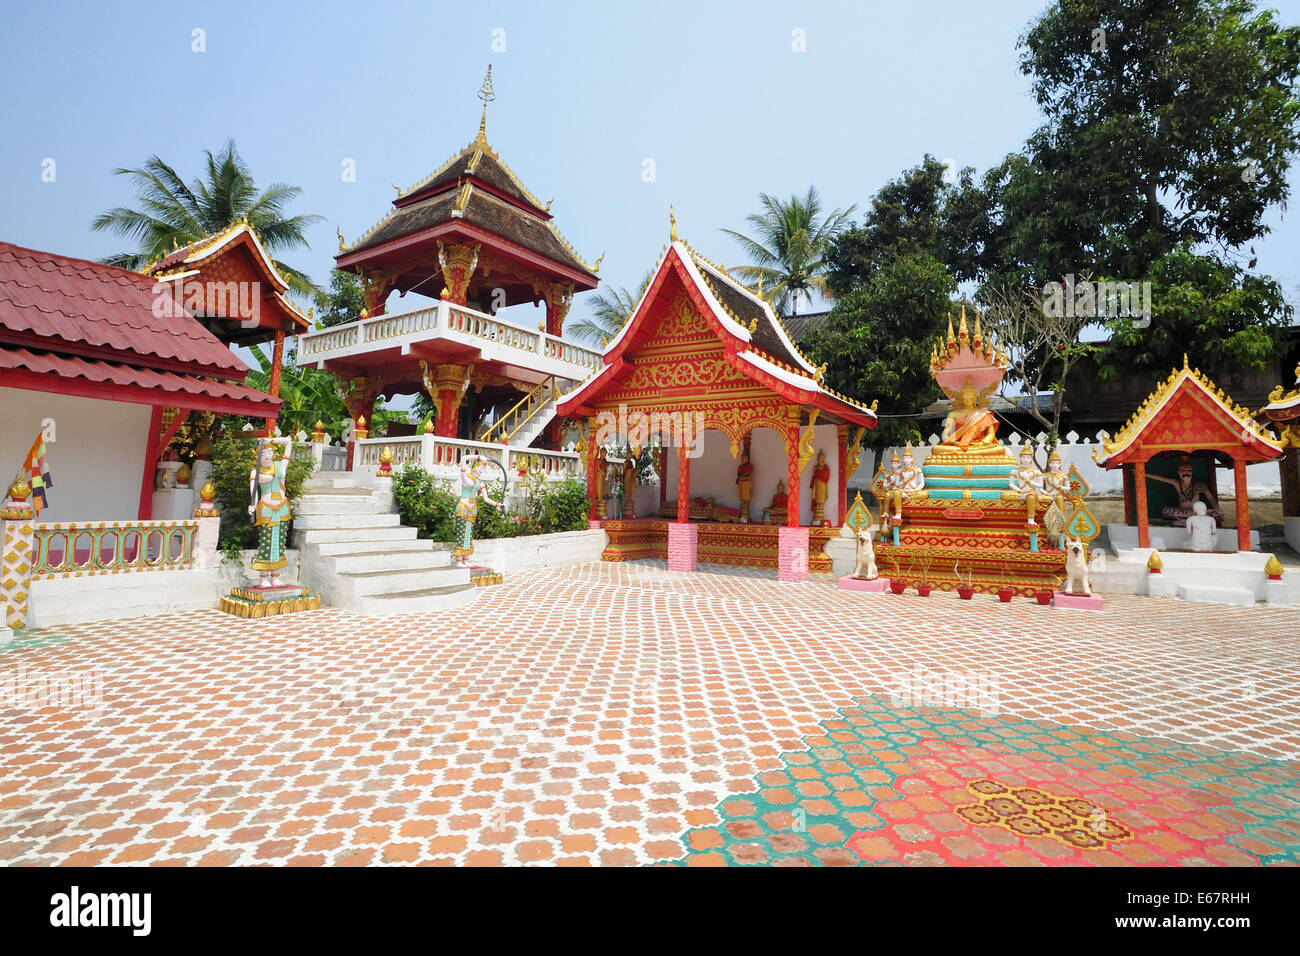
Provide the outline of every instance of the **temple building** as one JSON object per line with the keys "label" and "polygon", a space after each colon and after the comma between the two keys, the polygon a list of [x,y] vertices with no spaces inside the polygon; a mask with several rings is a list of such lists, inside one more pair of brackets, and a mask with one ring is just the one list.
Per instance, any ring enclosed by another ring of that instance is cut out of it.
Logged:
{"label": "temple building", "polygon": [[[584,419],[591,518],[610,534],[605,560],[666,556],[670,569],[693,570],[697,561],[776,568],[783,579],[798,580],[831,567],[822,547],[845,520],[846,475],[852,473],[863,434],[877,423],[874,411],[830,390],[822,382],[823,369],[815,368],[794,344],[766,300],[678,239],[674,220],[667,250],[634,314],[605,349],[599,372],[560,398],[559,415]],[[604,451],[611,446],[638,453],[647,442],[658,447],[659,514],[627,513],[626,501],[633,490],[625,487],[623,517],[606,519]]]}
{"label": "temple building", "polygon": [[[562,326],[574,294],[597,287],[599,261],[588,266],[556,229],[549,208],[530,192],[490,146],[486,133],[487,102],[493,98],[490,69],[480,94],[485,104],[475,139],[422,180],[396,194],[390,211],[360,238],[348,244],[341,235],[336,267],[360,277],[366,307],[358,322],[303,336],[297,360],[335,373],[348,387],[346,400],[354,420],[370,415],[376,397],[427,391],[436,408],[434,435],[527,445],[540,440],[554,448],[559,439],[553,399],[563,387],[590,374],[598,362],[593,351],[561,339]],[[501,309],[524,303],[545,306],[545,317],[534,329],[496,316]],[[386,301],[393,291],[402,296],[414,292],[440,300],[432,308],[389,314]]]}
{"label": "temple building", "polygon": [[52,440],[46,442],[55,485],[41,520],[62,521],[140,519],[153,518],[155,482],[159,458],[191,412],[209,416],[229,414],[275,420],[281,400],[243,385],[249,369],[215,333],[167,297],[160,300],[154,279],[124,269],[0,242],[0,466],[17,469],[45,422],[52,422]]}

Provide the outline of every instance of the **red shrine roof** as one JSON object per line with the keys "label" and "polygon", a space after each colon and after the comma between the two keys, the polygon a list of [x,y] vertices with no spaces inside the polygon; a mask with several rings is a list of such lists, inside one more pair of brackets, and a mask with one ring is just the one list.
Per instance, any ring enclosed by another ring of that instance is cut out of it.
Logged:
{"label": "red shrine roof", "polygon": [[[245,221],[239,221],[220,231],[177,249],[143,268],[141,272],[158,280],[180,284],[183,300],[188,302],[185,284],[196,282],[206,285],[204,308],[189,310],[210,324],[223,340],[250,344],[270,339],[276,330],[295,333],[308,330],[309,322],[288,297],[289,282],[282,274],[253,228]],[[257,324],[251,329],[239,321],[241,316],[232,313],[225,293],[215,294],[221,285],[231,281],[257,283],[259,290]]]}
{"label": "red shrine roof", "polygon": [[[596,268],[587,264],[556,229],[548,209],[537,200],[489,145],[482,127],[474,140],[423,180],[398,195],[387,215],[350,246],[342,242],[335,261],[339,268],[352,269],[407,252],[411,246],[435,240],[489,242],[496,236],[507,241],[506,253],[516,252],[508,246],[518,247],[534,268],[542,264],[557,267],[557,277],[573,283],[578,292],[593,289],[599,284]],[[401,289],[409,283],[403,277],[394,287]]]}
{"label": "red shrine roof", "polygon": [[[263,417],[277,415],[280,399],[241,385],[249,368],[195,318],[172,307],[156,309],[155,280],[129,270],[0,242],[0,385],[151,404],[172,405]],[[120,388],[127,388],[130,396],[107,394]]]}
{"label": "red shrine roof", "polygon": [[877,421],[876,412],[821,384],[822,369],[815,368],[794,343],[767,301],[691,249],[686,243],[674,240],[631,318],[608,344],[604,354],[605,368],[560,399],[559,414],[567,416],[585,414],[582,408],[633,370],[630,353],[650,320],[651,306],[671,272],[677,275],[723,345],[728,362],[750,378],[793,403],[811,405],[847,423],[873,428]]}
{"label": "red shrine roof", "polygon": [[1197,369],[1189,369],[1185,355],[1183,368],[1174,370],[1143,403],[1115,437],[1105,436],[1100,453],[1094,447],[1093,458],[1105,468],[1112,469],[1130,462],[1144,462],[1161,453],[1170,452],[1190,453],[1201,450],[1220,451],[1234,460],[1269,461],[1280,457],[1284,449],[1272,433],[1261,429],[1248,410],[1236,403]]}

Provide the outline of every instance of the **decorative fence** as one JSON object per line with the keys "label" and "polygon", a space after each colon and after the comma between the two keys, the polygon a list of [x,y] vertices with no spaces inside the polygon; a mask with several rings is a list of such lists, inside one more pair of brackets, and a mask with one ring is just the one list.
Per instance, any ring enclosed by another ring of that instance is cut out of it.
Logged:
{"label": "decorative fence", "polygon": [[413,464],[442,477],[454,477],[465,454],[476,454],[500,463],[514,482],[526,472],[542,471],[550,481],[572,477],[582,479],[584,474],[577,452],[527,448],[518,449],[498,444],[425,435],[416,437],[364,439],[356,443],[355,470],[373,474],[379,469],[383,447],[389,447],[395,456],[391,466],[396,470],[407,464]]}
{"label": "decorative fence", "polygon": [[537,356],[581,367],[588,375],[602,366],[603,359],[600,351],[491,315],[443,300],[436,306],[403,313],[387,314],[337,327],[301,334],[298,340],[298,364],[305,365],[320,360],[330,354],[349,351],[379,343],[399,344],[398,340],[414,340],[443,335],[455,338],[475,340],[531,353]]}
{"label": "decorative fence", "polygon": [[199,525],[198,519],[175,521],[135,521],[84,523],[49,523],[33,525],[34,543],[32,573],[34,578],[91,575],[153,570],[182,570],[194,567],[194,552]]}

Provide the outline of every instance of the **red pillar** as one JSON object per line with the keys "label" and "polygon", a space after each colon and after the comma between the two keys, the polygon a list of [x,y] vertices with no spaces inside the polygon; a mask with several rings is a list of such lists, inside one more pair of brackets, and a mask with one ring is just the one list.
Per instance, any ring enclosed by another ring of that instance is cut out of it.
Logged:
{"label": "red pillar", "polygon": [[666,488],[668,457],[668,450],[667,446],[661,446],[659,450],[659,459],[657,464],[660,488],[659,503],[661,507],[666,501]]}
{"label": "red pillar", "polygon": [[788,461],[788,503],[787,527],[800,527],[800,514],[799,449],[799,442],[800,428],[797,420],[789,429],[786,438],[786,446]]}
{"label": "red pillar", "polygon": [[439,437],[452,438],[458,438],[458,432],[460,401],[459,387],[438,389],[437,414],[434,424],[434,434]]}
{"label": "red pillar", "polygon": [[1145,462],[1140,461],[1133,464],[1138,532],[1138,541],[1139,547],[1145,548],[1150,546]]}
{"label": "red pillar", "polygon": [[161,450],[159,445],[162,417],[162,406],[153,405],[147,435],[143,476],[138,509],[138,520],[149,520],[152,516],[152,495],[157,468],[157,460]]}
{"label": "red pillar", "polygon": [[1123,488],[1124,516],[1125,524],[1132,526],[1136,523],[1133,497],[1134,493],[1133,472],[1131,465],[1123,465],[1121,469]]}
{"label": "red pillar", "polygon": [[677,523],[688,523],[690,514],[690,496],[689,492],[690,484],[689,476],[690,470],[689,446],[683,444],[678,446],[678,464],[679,468],[678,479],[677,514]]}
{"label": "red pillar", "polygon": [[1243,459],[1234,459],[1234,467],[1235,503],[1238,545],[1239,551],[1250,551],[1250,525],[1248,501],[1246,489],[1246,465]]}
{"label": "red pillar", "polygon": [[599,447],[595,440],[596,431],[594,427],[589,430],[590,438],[587,450],[587,485],[589,500],[589,523],[598,521],[597,499],[598,487],[598,461]]}
{"label": "red pillar", "polygon": [[837,430],[838,434],[838,508],[836,520],[837,524],[843,525],[845,521],[847,512],[847,475],[848,438],[849,426],[841,425]]}

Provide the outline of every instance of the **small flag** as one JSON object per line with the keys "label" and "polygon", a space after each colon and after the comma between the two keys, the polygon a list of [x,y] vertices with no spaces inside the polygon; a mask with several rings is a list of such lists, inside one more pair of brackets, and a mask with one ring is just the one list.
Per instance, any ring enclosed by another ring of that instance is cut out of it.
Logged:
{"label": "small flag", "polygon": [[44,443],[43,434],[39,434],[28,453],[24,465],[24,471],[27,475],[32,489],[31,498],[34,510],[38,514],[49,505],[46,489],[54,486],[46,459],[46,448]]}

